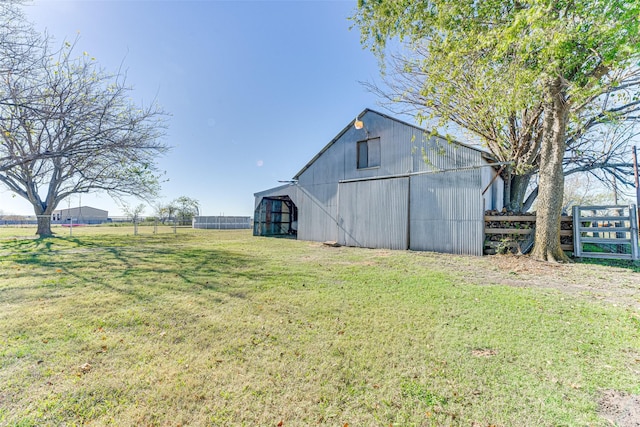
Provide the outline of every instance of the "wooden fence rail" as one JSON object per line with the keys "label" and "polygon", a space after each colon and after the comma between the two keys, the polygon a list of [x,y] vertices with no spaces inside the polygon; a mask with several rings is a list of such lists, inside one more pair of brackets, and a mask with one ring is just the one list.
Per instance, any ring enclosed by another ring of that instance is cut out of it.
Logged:
{"label": "wooden fence rail", "polygon": [[[573,216],[561,216],[561,248],[565,251],[572,252],[575,257],[610,258],[616,258],[636,260],[640,259],[638,220],[634,204],[627,206],[577,206],[573,208]],[[535,214],[529,215],[514,215],[486,214],[484,218],[485,224],[484,254],[491,254],[508,251],[517,252],[527,250],[532,247],[536,220]]]}
{"label": "wooden fence rail", "polygon": [[[488,214],[484,216],[485,226],[484,230],[485,234],[485,241],[484,254],[493,254],[500,251],[509,250],[513,252],[519,251],[524,242],[528,241],[532,242],[536,219],[535,214],[531,215],[498,215]],[[561,248],[565,251],[573,252],[574,248],[573,241],[573,218],[570,216],[562,216],[561,219],[562,224],[560,233],[562,241]]]}

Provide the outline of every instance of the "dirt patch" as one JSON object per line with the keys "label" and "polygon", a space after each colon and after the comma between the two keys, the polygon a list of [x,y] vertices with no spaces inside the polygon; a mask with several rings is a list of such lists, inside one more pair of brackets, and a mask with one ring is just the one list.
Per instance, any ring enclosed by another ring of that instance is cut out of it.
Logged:
{"label": "dirt patch", "polygon": [[599,404],[599,412],[602,417],[606,419],[614,425],[620,427],[640,427],[640,395],[632,395],[612,390],[608,390],[604,392]]}
{"label": "dirt patch", "polygon": [[561,264],[533,260],[529,256],[499,255],[480,257],[469,257],[435,254],[429,254],[435,258],[434,265],[449,273],[455,274],[464,282],[485,285],[506,285],[510,286],[547,288],[584,297],[590,300],[600,300],[614,305],[630,307],[640,310],[640,273],[624,268],[592,264],[576,263]]}
{"label": "dirt patch", "polygon": [[472,356],[477,357],[491,357],[497,354],[497,351],[492,349],[473,349],[471,352]]}

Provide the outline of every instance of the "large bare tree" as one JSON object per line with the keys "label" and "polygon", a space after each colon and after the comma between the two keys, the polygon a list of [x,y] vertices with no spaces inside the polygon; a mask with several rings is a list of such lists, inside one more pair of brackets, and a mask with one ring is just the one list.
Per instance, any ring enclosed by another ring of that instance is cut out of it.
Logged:
{"label": "large bare tree", "polygon": [[[75,56],[73,43],[65,42],[61,48],[53,51],[46,37],[38,37],[24,21],[20,21],[21,30],[4,35],[6,44],[23,56],[22,61],[8,61],[2,65],[0,90],[0,182],[12,191],[30,202],[38,219],[37,234],[42,237],[51,235],[50,215],[61,201],[73,194],[104,191],[114,196],[129,195],[149,197],[159,190],[159,174],[155,163],[158,156],[169,148],[163,141],[166,114],[156,105],[140,106],[130,101],[131,87],[127,85],[123,72],[107,73],[85,52]],[[8,6],[1,17],[4,27],[15,27],[15,17],[6,12],[15,12],[15,8]],[[26,46],[23,40],[31,40]]]}

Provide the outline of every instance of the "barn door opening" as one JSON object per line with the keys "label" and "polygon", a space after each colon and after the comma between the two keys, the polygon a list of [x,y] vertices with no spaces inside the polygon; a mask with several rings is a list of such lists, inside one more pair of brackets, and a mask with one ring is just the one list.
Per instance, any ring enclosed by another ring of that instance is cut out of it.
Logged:
{"label": "barn door opening", "polygon": [[256,209],[254,215],[254,236],[265,236],[274,237],[297,238],[298,222],[298,209],[289,196],[273,196],[271,197],[264,197]]}
{"label": "barn door opening", "polygon": [[391,179],[374,179],[339,183],[338,230],[339,239],[338,243],[348,246],[394,249],[407,249],[409,245],[408,238],[409,178],[404,177]]}

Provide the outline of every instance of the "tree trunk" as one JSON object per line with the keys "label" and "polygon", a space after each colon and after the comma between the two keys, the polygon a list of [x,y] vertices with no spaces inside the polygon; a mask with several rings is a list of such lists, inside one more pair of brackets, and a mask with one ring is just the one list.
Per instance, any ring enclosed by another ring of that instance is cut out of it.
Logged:
{"label": "tree trunk", "polygon": [[[513,212],[522,212],[526,210],[523,207],[524,200],[528,186],[531,176],[529,175],[512,175],[509,187],[510,195],[509,199],[510,201],[509,205],[505,205],[508,211]],[[504,189],[507,191],[507,188]]]}
{"label": "tree trunk", "polygon": [[514,176],[511,171],[512,170],[510,166],[506,166],[505,176],[506,176],[504,189],[503,196],[503,205],[506,210],[511,210],[512,205],[511,198],[511,186]]}
{"label": "tree trunk", "polygon": [[37,217],[37,229],[36,233],[40,238],[44,238],[53,236],[51,229],[51,215],[39,214]]}
{"label": "tree trunk", "polygon": [[538,203],[534,249],[532,253],[533,258],[546,261],[567,262],[568,258],[560,248],[560,223],[564,189],[563,158],[566,146],[566,127],[568,119],[569,106],[566,97],[566,89],[561,76],[546,81],[543,126],[543,133],[540,156],[539,185]]}

